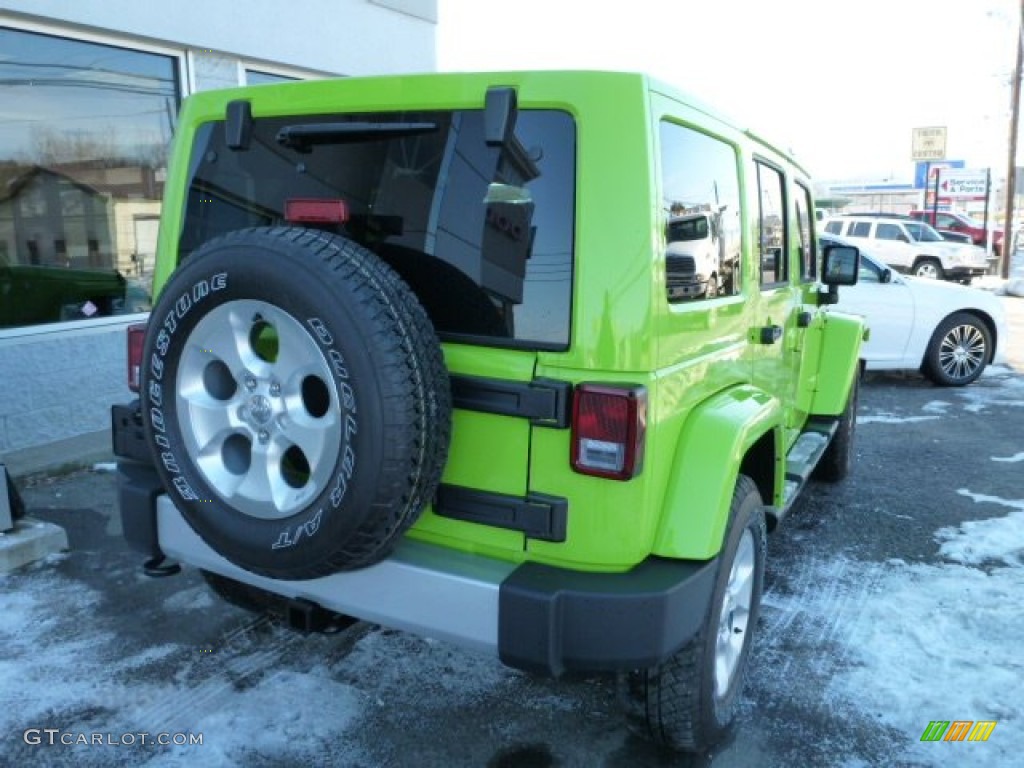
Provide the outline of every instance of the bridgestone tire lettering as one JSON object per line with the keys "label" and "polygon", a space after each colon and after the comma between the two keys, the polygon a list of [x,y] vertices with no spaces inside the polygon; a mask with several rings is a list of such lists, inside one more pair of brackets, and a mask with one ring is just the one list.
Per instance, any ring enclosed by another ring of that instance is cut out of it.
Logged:
{"label": "bridgestone tire lettering", "polygon": [[242,229],[206,243],[181,264],[161,293],[154,310],[143,356],[142,409],[144,426],[163,485],[186,521],[211,548],[243,569],[272,578],[307,579],[375,563],[387,555],[433,497],[446,461],[451,429],[450,385],[436,333],[415,295],[397,274],[370,251],[343,237],[292,227]]}

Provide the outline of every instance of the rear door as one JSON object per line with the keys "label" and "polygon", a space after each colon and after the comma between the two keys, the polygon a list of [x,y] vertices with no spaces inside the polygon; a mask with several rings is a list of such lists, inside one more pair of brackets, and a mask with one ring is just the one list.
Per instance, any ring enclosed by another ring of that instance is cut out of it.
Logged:
{"label": "rear door", "polygon": [[884,221],[875,222],[873,233],[873,238],[868,246],[873,253],[887,264],[897,267],[911,267],[909,252],[912,248],[906,231],[897,223]]}
{"label": "rear door", "polygon": [[[548,424],[564,419],[568,401],[563,384],[533,381],[539,352],[568,349],[572,287],[576,134],[574,117],[560,110],[519,110],[513,138],[496,143],[484,140],[484,109],[465,109],[266,116],[254,120],[247,150],[229,147],[223,122],[204,124],[197,134],[187,210],[179,244],[181,259],[214,236],[245,226],[285,225],[290,202],[332,200],[344,214],[343,221],[304,223],[338,233],[375,252],[407,282],[428,313],[442,344],[451,379],[454,410],[450,455],[434,507],[419,519],[416,535],[470,548],[522,553],[525,535],[548,536],[558,527],[558,503],[534,505],[528,491],[532,424]],[[268,112],[254,93],[253,112]]]}
{"label": "rear door", "polygon": [[768,160],[758,159],[754,162],[759,205],[755,215],[755,245],[759,253],[759,269],[760,297],[751,333],[754,350],[753,383],[781,399],[787,414],[787,425],[794,433],[798,426],[795,415],[799,384],[799,368],[806,328],[800,325],[799,316],[801,305],[800,292],[790,279],[790,253],[792,238],[789,230],[792,216],[787,178],[782,169]]}

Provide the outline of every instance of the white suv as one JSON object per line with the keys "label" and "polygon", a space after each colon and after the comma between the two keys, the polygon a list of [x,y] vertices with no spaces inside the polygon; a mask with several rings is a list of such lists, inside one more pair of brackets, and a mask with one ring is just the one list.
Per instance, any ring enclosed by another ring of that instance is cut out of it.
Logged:
{"label": "white suv", "polygon": [[866,248],[871,254],[897,270],[920,277],[954,280],[969,283],[972,278],[987,273],[988,262],[984,249],[976,246],[945,241],[937,231],[923,222],[893,217],[845,215],[827,219],[824,225],[824,232],[852,239],[856,242],[869,241]]}

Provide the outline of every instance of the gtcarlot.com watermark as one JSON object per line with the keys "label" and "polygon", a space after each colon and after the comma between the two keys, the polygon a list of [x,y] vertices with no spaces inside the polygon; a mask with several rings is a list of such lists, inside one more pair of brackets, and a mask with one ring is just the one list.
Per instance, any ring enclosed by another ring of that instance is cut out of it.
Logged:
{"label": "gtcarlot.com watermark", "polygon": [[110,732],[84,732],[64,731],[54,728],[30,728],[23,731],[23,740],[27,745],[104,746],[193,746],[203,744],[203,733],[167,732],[127,732],[118,734]]}

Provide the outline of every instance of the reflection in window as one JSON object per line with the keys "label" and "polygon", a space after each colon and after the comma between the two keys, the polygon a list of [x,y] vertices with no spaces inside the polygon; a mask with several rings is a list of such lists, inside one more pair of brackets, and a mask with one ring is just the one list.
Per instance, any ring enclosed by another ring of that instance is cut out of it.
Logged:
{"label": "reflection in window", "polygon": [[778,170],[762,163],[757,163],[757,173],[759,193],[759,215],[756,222],[757,240],[760,256],[760,285],[770,285],[785,282],[788,276],[785,243],[785,207],[784,178]]}
{"label": "reflection in window", "polygon": [[670,302],[698,300],[739,293],[741,238],[740,199],[735,149],[723,141],[673,123],[663,122],[660,131],[663,186],[661,198],[666,218],[666,294]]}
{"label": "reflection in window", "polygon": [[[488,336],[491,344],[563,349],[569,344],[573,263],[575,124],[570,114],[556,110],[519,110],[513,143],[496,148],[485,141],[483,110],[320,115],[260,119],[254,126],[251,147],[243,153],[227,149],[223,122],[204,125],[196,137],[194,172],[179,247],[184,258],[214,236],[239,228],[286,223],[289,200],[344,200],[346,220],[321,225],[374,251],[406,281],[419,298],[442,338],[448,342]],[[300,139],[280,141],[278,135],[300,125],[307,129],[346,122],[419,124],[423,129],[408,132],[367,132],[306,145]]]}
{"label": "reflection in window", "polygon": [[156,228],[150,223],[159,217],[167,151],[178,103],[177,61],[172,57],[0,27],[0,103],[4,104],[0,128],[0,328],[148,310]]}

